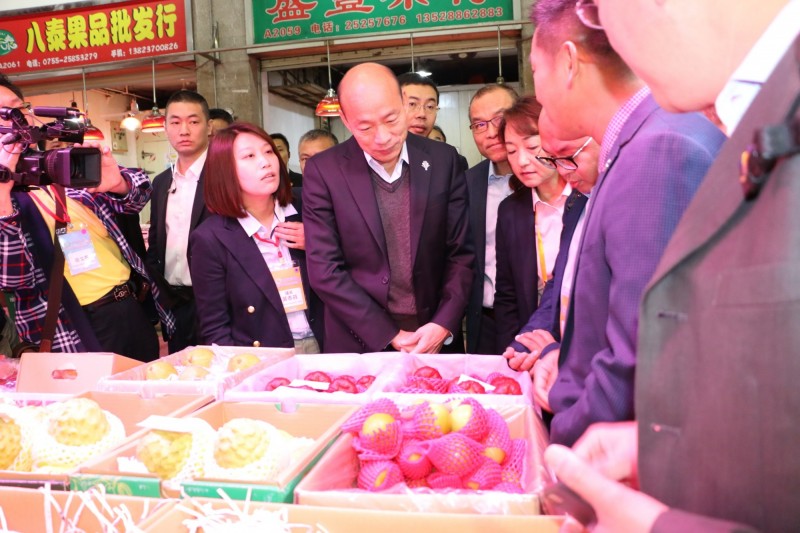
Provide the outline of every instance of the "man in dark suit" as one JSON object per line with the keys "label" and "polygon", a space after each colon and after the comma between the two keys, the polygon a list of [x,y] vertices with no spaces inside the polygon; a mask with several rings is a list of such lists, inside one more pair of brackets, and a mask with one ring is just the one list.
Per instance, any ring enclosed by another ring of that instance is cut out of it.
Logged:
{"label": "man in dark suit", "polygon": [[289,142],[285,135],[278,133],[271,133],[270,135],[275,143],[279,155],[283,161],[289,173],[290,179],[293,187],[299,188],[302,187],[303,175],[288,168],[289,162],[291,156]]}
{"label": "man in dark suit", "polygon": [[313,157],[306,163],[303,196],[309,275],[311,285],[325,304],[326,352],[372,352],[392,347],[399,351],[433,353],[442,349],[463,350],[457,339],[472,277],[473,254],[467,242],[467,194],[463,174],[458,172],[457,151],[448,145],[407,133],[406,116],[398,83],[389,68],[369,62],[348,70],[339,87],[342,119],[354,137]]}
{"label": "man in dark suit", "polygon": [[493,305],[495,290],[496,267],[495,240],[498,208],[501,201],[508,197],[520,183],[514,178],[508,159],[504,142],[500,130],[503,112],[512,107],[518,97],[514,89],[506,85],[490,84],[479,89],[472,97],[469,109],[470,128],[478,150],[486,159],[466,172],[469,195],[469,212],[471,237],[476,257],[474,275],[467,312],[467,353],[497,354],[496,328]]}
{"label": "man in dark suit", "polygon": [[573,191],[567,201],[562,219],[563,224],[558,251],[551,278],[546,283],[539,305],[504,352],[511,368],[520,371],[531,371],[537,359],[560,346],[561,328],[566,312],[561,306],[561,289],[569,252],[573,242],[578,246],[585,214],[585,206],[598,177],[597,162],[601,146],[590,138],[583,137],[569,141],[557,139],[555,128],[546,111],[542,111],[538,124],[541,135],[543,155],[540,160],[545,166],[555,166],[560,175],[569,183]]}
{"label": "man in dark suit", "polygon": [[[596,507],[600,529],[611,531],[796,531],[800,522],[800,460],[796,450],[800,432],[800,390],[797,386],[800,309],[798,305],[800,150],[797,100],[800,93],[800,1],[744,0],[724,5],[686,0],[665,2],[602,0],[598,19],[595,7],[582,7],[590,23],[604,26],[614,47],[650,85],[657,100],[670,110],[683,112],[715,104],[730,137],[681,220],[643,296],[640,315],[636,380],[636,423],[594,426],[572,451],[554,446],[545,455],[561,479]],[[794,128],[795,136],[765,151],[765,142]],[[747,171],[742,188],[740,163],[744,153],[757,161]],[[611,480],[626,480],[627,487]]]}
{"label": "man in dark suit", "polygon": [[[398,76],[398,82],[400,86],[407,117],[408,132],[426,137],[433,131],[438,114],[440,94],[436,83],[427,76],[423,76],[415,72],[408,72]],[[465,171],[468,167],[467,159],[459,155],[460,170]]]}
{"label": "man in dark suit", "polygon": [[162,295],[162,303],[171,309],[176,319],[176,333],[167,339],[170,354],[197,343],[195,302],[187,257],[189,235],[207,215],[203,197],[202,179],[211,129],[208,104],[203,96],[193,91],[181,90],[171,95],[166,106],[166,133],[170,144],[177,154],[177,162],[169,169],[156,176],[153,182],[153,188],[147,262]]}
{"label": "man in dark suit", "polygon": [[547,399],[542,408],[552,411],[551,441],[572,445],[592,422],[630,420],[634,416],[633,390],[636,355],[635,345],[638,308],[641,295],[680,217],[713,160],[725,137],[701,114],[673,115],[658,107],[646,87],[608,45],[603,32],[584,27],[577,18],[572,0],[539,0],[532,13],[536,29],[532,43],[531,62],[538,97],[563,139],[587,135],[601,140],[600,174],[588,205],[580,243],[566,266],[560,297],[567,310],[560,348],[537,362],[535,371],[550,376],[536,391]]}

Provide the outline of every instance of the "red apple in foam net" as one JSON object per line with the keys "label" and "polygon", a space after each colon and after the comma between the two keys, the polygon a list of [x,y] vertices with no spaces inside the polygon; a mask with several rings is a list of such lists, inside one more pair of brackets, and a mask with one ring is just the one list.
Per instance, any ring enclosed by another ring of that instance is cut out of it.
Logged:
{"label": "red apple in foam net", "polygon": [[358,392],[356,384],[351,376],[341,376],[336,378],[332,381],[330,386],[327,392],[335,392],[339,391],[354,394]]}
{"label": "red apple in foam net", "polygon": [[376,377],[372,375],[364,375],[357,381],[357,385],[361,385],[365,388],[367,388],[372,385],[373,382],[375,381]]}
{"label": "red apple in foam net", "polygon": [[470,394],[485,394],[486,392],[484,387],[479,383],[475,381],[467,380],[459,384],[460,387]]}
{"label": "red apple in foam net", "polygon": [[441,379],[442,377],[438,370],[432,367],[428,366],[424,366],[419,368],[415,371],[413,375],[417,377],[428,378]]}
{"label": "red apple in foam net", "polygon": [[290,380],[284,377],[276,377],[269,381],[266,386],[265,389],[266,392],[272,391],[282,386],[288,386],[291,382]]}
{"label": "red apple in foam net", "polygon": [[515,395],[521,395],[522,393],[519,383],[514,380],[510,378],[507,380],[498,380],[495,385],[494,394]]}
{"label": "red apple in foam net", "polygon": [[304,377],[304,381],[310,381],[324,383],[331,383],[332,379],[329,375],[324,372],[320,371],[313,371],[309,373]]}

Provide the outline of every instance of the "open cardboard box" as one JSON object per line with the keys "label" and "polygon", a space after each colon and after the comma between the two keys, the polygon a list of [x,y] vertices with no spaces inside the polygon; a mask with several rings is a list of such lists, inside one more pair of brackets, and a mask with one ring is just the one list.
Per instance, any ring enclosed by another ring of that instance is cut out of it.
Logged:
{"label": "open cardboard box", "polygon": [[369,492],[355,488],[360,465],[357,454],[352,445],[353,437],[348,433],[339,438],[295,489],[295,503],[306,505],[414,512],[434,512],[503,515],[535,515],[540,513],[538,491],[542,486],[544,472],[542,456],[547,439],[543,425],[530,406],[505,406],[494,408],[507,422],[512,438],[524,438],[527,442],[526,458],[521,478],[524,494],[513,494],[497,491],[475,491],[463,490],[433,491],[429,489],[409,489],[399,485],[382,492]]}
{"label": "open cardboard box", "polygon": [[[42,490],[0,487],[0,506],[9,531],[16,531],[28,533],[44,533],[52,531],[65,531],[122,532],[127,530],[120,524],[117,529],[106,529],[99,519],[87,509],[79,510],[82,502],[78,493],[57,491],[49,491],[50,495],[61,509],[73,527],[69,527],[51,501]],[[172,501],[157,500],[127,496],[106,495],[105,499],[112,509],[127,509],[136,525],[144,527],[146,523],[163,515],[176,503]],[[110,523],[116,518],[106,511],[102,514]]]}
{"label": "open cardboard box", "polygon": [[[161,395],[155,398],[144,399],[133,393],[113,393],[90,391],[77,396],[95,400],[102,409],[109,411],[120,419],[125,429],[126,438],[123,443],[142,435],[144,430],[136,425],[150,415],[184,416],[198,409],[212,401],[211,396],[179,395]],[[68,489],[70,485],[69,474],[54,474],[0,470],[0,485],[27,487],[39,487],[49,482],[55,489]],[[32,393],[18,393],[14,395],[22,405],[27,405],[35,397],[42,396]],[[49,401],[41,402],[40,405],[64,400],[49,398]]]}
{"label": "open cardboard box", "polygon": [[[339,434],[342,423],[357,409],[353,406],[310,404],[297,405],[294,412],[283,412],[274,404],[215,402],[189,416],[205,419],[215,430],[234,418],[249,418],[263,420],[296,437],[306,437],[314,439],[313,445],[292,465],[272,481],[262,482],[201,479],[182,482],[182,489],[187,494],[193,496],[220,498],[219,488],[231,499],[244,500],[251,491],[250,499],[257,501],[293,502],[294,488]],[[177,496],[179,491],[170,488],[153,475],[121,472],[117,464],[120,457],[135,457],[137,442],[130,442],[91,463],[87,463],[73,479],[82,478],[104,484],[109,492],[124,490],[137,495],[158,497],[162,495]]]}
{"label": "open cardboard box", "polygon": [[[294,348],[228,347],[227,346],[199,346],[211,350],[215,353],[208,377],[202,380],[184,381],[176,379],[146,380],[146,364],[103,378],[97,385],[98,390],[117,392],[134,392],[147,396],[161,393],[210,395],[219,400],[225,391],[248,377],[273,364],[293,356]],[[249,368],[236,372],[227,371],[228,362],[233,356],[244,353],[254,354],[262,361]],[[159,359],[173,364],[180,372],[184,366],[184,355],[196,347],[191,347]]]}
{"label": "open cardboard box", "polygon": [[46,353],[26,352],[21,357],[16,391],[23,392],[77,394],[94,389],[96,385],[102,378],[140,366],[142,362],[137,360],[111,353]]}
{"label": "open cardboard box", "polygon": [[[427,400],[438,403],[444,403],[453,399],[473,398],[488,407],[511,405],[533,405],[533,393],[530,375],[526,372],[517,372],[508,367],[507,360],[503,356],[489,355],[457,354],[397,354],[401,356],[402,364],[399,374],[395,374],[382,390],[376,392],[373,399],[384,397],[389,398],[398,403],[407,404],[412,401]],[[429,366],[437,369],[445,380],[457,378],[463,374],[476,376],[480,381],[495,372],[511,377],[520,385],[522,395],[448,393],[404,393],[398,391],[407,386],[408,379],[418,368]]]}
{"label": "open cardboard box", "polygon": [[[376,392],[382,390],[393,377],[399,374],[402,360],[394,354],[384,353],[374,354],[337,354],[297,355],[260,371],[224,393],[224,400],[229,401],[249,401],[340,404],[367,404]],[[370,387],[361,393],[313,391],[289,387],[281,387],[269,392],[265,391],[266,386],[273,378],[284,377],[291,380],[302,379],[312,371],[323,371],[333,378],[344,375],[349,375],[357,379],[370,374],[376,378]]]}
{"label": "open cardboard box", "polygon": [[[457,515],[442,513],[408,513],[404,512],[316,507],[256,502],[234,502],[234,512],[249,515],[265,509],[272,512],[283,510],[287,513],[288,521],[293,524],[302,524],[310,527],[310,531],[326,531],[330,533],[351,533],[359,531],[380,531],[384,533],[440,533],[444,531],[457,531],[461,533],[517,533],[521,532],[538,533],[557,533],[563,521],[562,517],[521,515],[498,516],[482,515]],[[189,533],[184,521],[194,517],[184,509],[231,509],[230,503],[224,501],[201,498],[194,498],[179,503],[164,513],[146,522],[145,531],[155,533],[167,532],[178,533]]]}

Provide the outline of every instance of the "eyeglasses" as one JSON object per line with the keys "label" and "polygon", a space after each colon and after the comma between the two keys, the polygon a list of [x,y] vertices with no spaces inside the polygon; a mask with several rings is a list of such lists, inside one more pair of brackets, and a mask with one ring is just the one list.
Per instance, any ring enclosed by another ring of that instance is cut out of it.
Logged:
{"label": "eyeglasses", "polygon": [[582,23],[588,28],[596,30],[602,30],[603,28],[599,18],[598,7],[594,0],[577,0],[575,6],[575,12]]}
{"label": "eyeglasses", "polygon": [[415,101],[409,101],[406,105],[407,109],[411,112],[415,112],[421,108],[425,113],[430,114],[437,112],[439,108],[436,104],[430,103],[425,104]]}
{"label": "eyeglasses", "polygon": [[487,130],[491,123],[495,128],[499,128],[503,122],[503,115],[499,115],[487,121],[477,121],[470,123],[469,128],[475,133],[481,133]]}
{"label": "eyeglasses", "polygon": [[558,165],[563,169],[570,171],[574,171],[578,169],[579,166],[575,160],[592,140],[591,136],[572,156],[561,157],[541,156],[535,156],[536,160],[549,169],[556,169]]}

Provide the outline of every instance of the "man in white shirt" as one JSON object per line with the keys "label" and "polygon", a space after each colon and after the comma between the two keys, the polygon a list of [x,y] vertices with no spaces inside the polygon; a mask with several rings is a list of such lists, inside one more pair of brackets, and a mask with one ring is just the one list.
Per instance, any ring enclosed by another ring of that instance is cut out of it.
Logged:
{"label": "man in white shirt", "polygon": [[800,178],[800,139],[784,136],[777,144],[775,135],[800,130],[797,108],[800,92],[800,0],[742,0],[726,3],[691,0],[599,0],[576,4],[583,23],[605,29],[614,48],[648,84],[659,104],[672,111],[702,110],[716,101],[719,115],[731,135],[682,218],[642,298],[639,320],[636,383],[636,422],[592,426],[571,451],[557,445],[547,450],[546,458],[558,477],[595,507],[600,531],[795,531],[799,523],[800,460],[797,453],[800,394],[797,384],[800,310],[797,291]]}
{"label": "man in white shirt", "polygon": [[514,177],[509,163],[504,140],[500,128],[504,111],[512,107],[518,98],[516,91],[508,85],[490,84],[481,88],[473,95],[469,109],[470,126],[476,146],[485,160],[466,171],[466,177],[469,195],[469,210],[471,235],[476,257],[474,278],[467,313],[466,329],[467,335],[467,353],[494,354],[498,352],[493,304],[495,291],[496,271],[495,245],[498,205],[521,185]]}
{"label": "man in white shirt", "polygon": [[151,211],[151,225],[149,233],[148,264],[162,292],[163,302],[174,313],[176,320],[176,332],[168,341],[170,354],[197,343],[195,306],[191,278],[187,259],[188,235],[208,215],[203,200],[202,178],[211,130],[208,104],[203,96],[193,91],[181,90],[171,96],[166,105],[166,133],[170,144],[177,154],[177,162],[170,168],[154,178]]}

